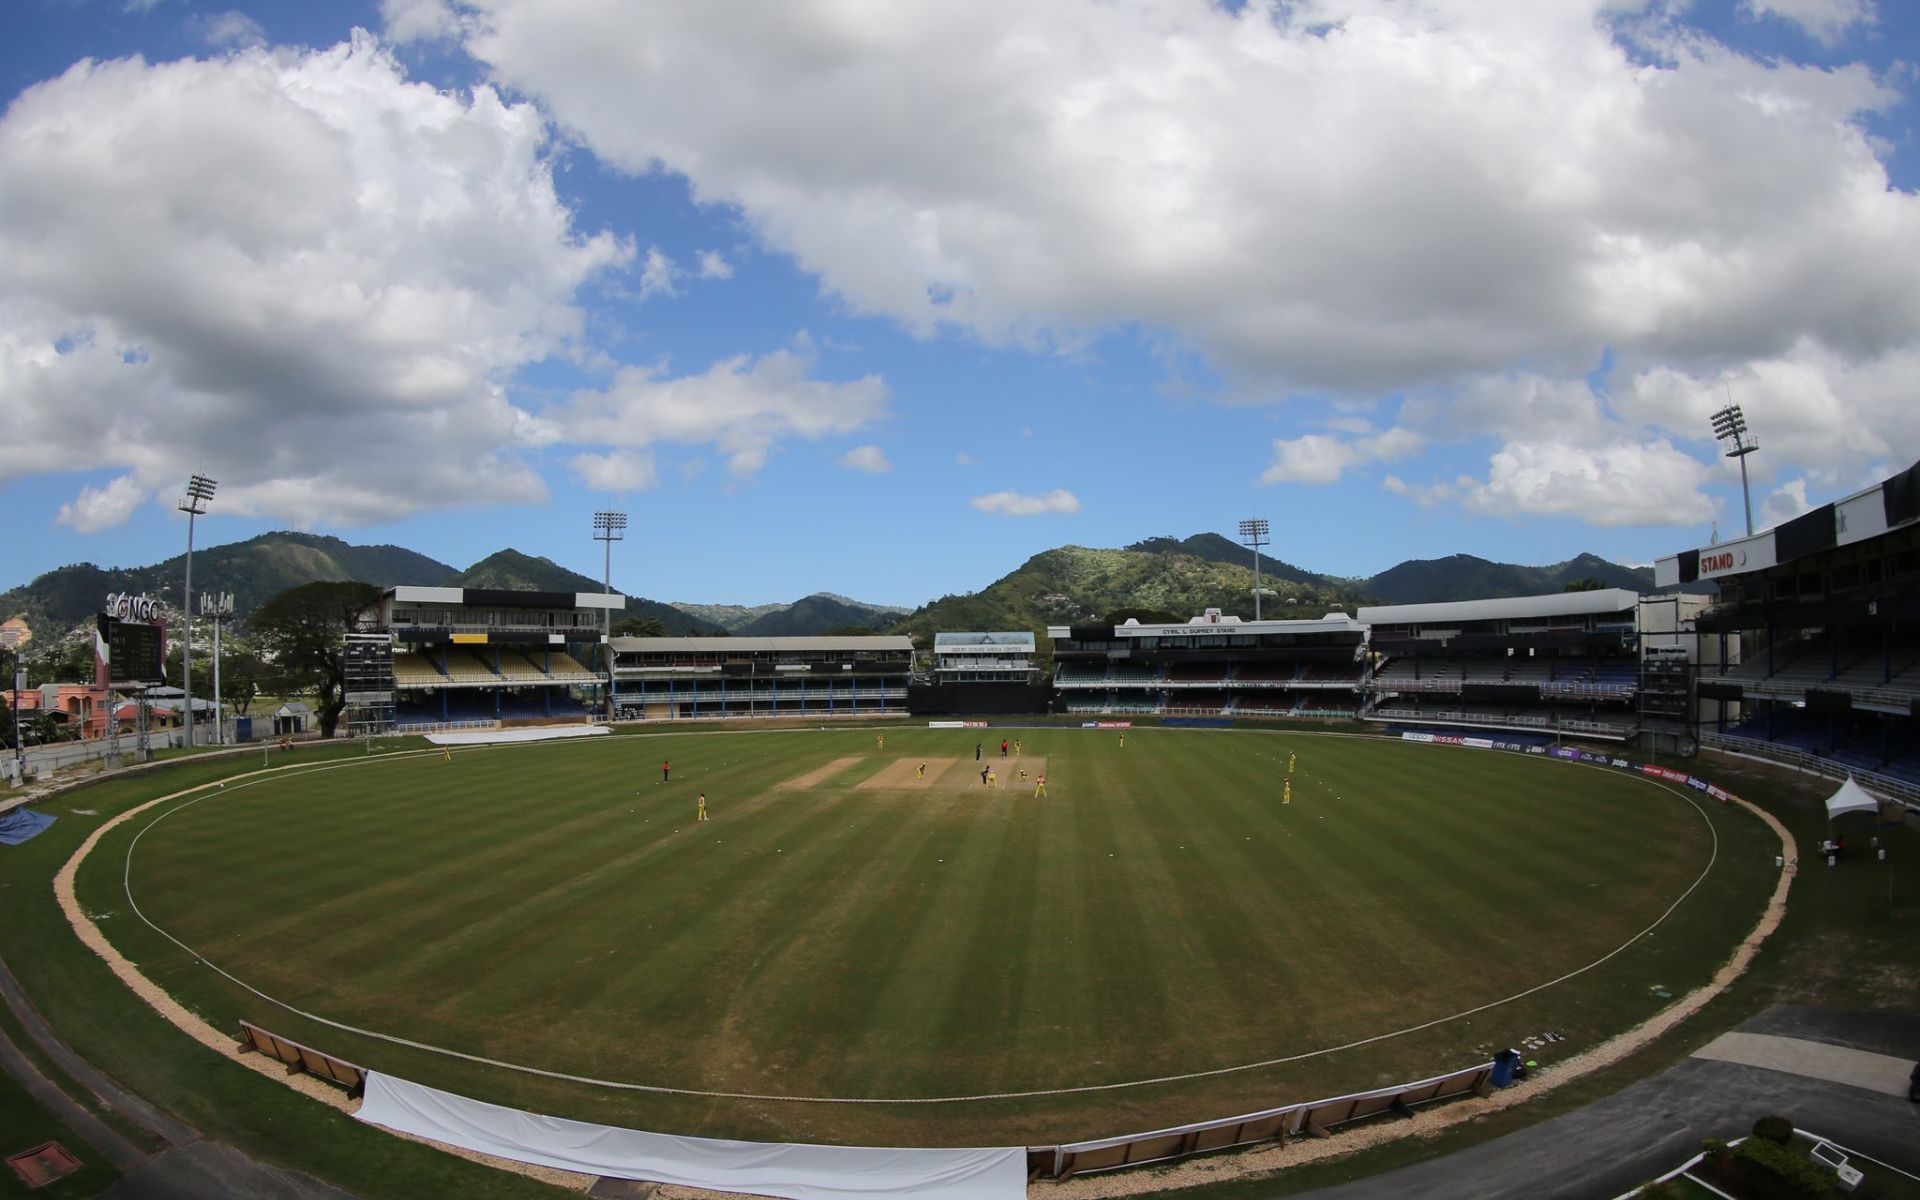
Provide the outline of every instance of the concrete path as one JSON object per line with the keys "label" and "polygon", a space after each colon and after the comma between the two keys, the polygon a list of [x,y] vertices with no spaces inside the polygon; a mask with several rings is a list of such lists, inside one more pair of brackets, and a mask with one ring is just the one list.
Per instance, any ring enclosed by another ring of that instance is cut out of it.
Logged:
{"label": "concrete path", "polygon": [[206,1140],[195,1129],[133,1095],[77,1054],[56,1034],[21,989],[5,962],[0,960],[0,1003],[6,1004],[38,1048],[71,1079],[94,1095],[105,1107],[166,1143],[166,1148],[152,1155],[123,1136],[45,1078],[6,1035],[0,1033],[0,1067],[21,1082],[33,1097],[123,1173],[121,1179],[100,1195],[115,1200],[257,1200],[263,1196],[298,1200],[355,1200],[350,1194],[307,1175],[264,1164],[225,1144]]}
{"label": "concrete path", "polygon": [[1809,1078],[1850,1085],[1892,1096],[1905,1097],[1913,1060],[1802,1039],[1738,1031],[1725,1034],[1694,1053],[1694,1057],[1764,1068]]}
{"label": "concrete path", "polygon": [[[1920,1107],[1905,1100],[1905,1075],[1920,1055],[1920,1015],[1848,1013],[1778,1006],[1745,1023],[1738,1033],[1766,1039],[1731,1043],[1769,1050],[1767,1065],[1696,1055],[1653,1077],[1582,1109],[1463,1151],[1355,1182],[1302,1194],[1312,1200],[1524,1200],[1599,1200],[1620,1195],[1684,1162],[1700,1150],[1701,1139],[1742,1137],[1760,1115],[1778,1115],[1882,1161],[1920,1175]],[[1882,1058],[1903,1065],[1897,1096],[1878,1088]],[[1833,1055],[1835,1049],[1865,1051],[1864,1059]],[[1789,1063],[1826,1072],[1783,1069]]]}

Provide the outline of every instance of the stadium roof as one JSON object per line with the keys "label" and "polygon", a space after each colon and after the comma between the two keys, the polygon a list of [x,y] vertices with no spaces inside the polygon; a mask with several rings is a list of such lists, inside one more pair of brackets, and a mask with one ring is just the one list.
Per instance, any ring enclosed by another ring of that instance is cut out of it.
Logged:
{"label": "stadium roof", "polygon": [[1010,646],[1032,648],[1035,644],[1035,635],[1027,631],[1012,631],[1008,632],[951,632],[935,634],[934,645],[936,650],[973,646],[988,647]]}
{"label": "stadium roof", "polygon": [[699,652],[729,651],[733,653],[878,650],[912,652],[911,638],[904,635],[867,635],[863,636],[708,637],[617,637],[609,641],[616,651]]}
{"label": "stadium roof", "polygon": [[1600,615],[1636,609],[1640,594],[1627,589],[1610,588],[1594,590],[1478,600],[1367,607],[1358,609],[1359,620],[1370,625],[1441,625],[1479,621]]}
{"label": "stadium roof", "polygon": [[528,590],[478,589],[401,585],[386,589],[385,596],[393,602],[449,605],[459,607],[482,607],[572,609],[625,609],[626,597],[619,593],[572,593]]}
{"label": "stadium roof", "polygon": [[1336,611],[1318,619],[1267,619],[1252,621],[1210,610],[1208,615],[1192,618],[1184,624],[1143,623],[1131,618],[1123,624],[1115,625],[1099,622],[1070,625],[1049,626],[1047,632],[1050,639],[1059,640],[1075,636],[1072,630],[1096,627],[1111,629],[1113,638],[1208,636],[1217,637],[1291,633],[1298,634],[1355,632],[1363,626],[1349,615]]}
{"label": "stadium roof", "polygon": [[1656,586],[1664,588],[1706,580],[1717,580],[1762,571],[1832,549],[1869,540],[1920,519],[1920,461],[1905,470],[1863,490],[1754,535],[1683,552],[1655,561]]}

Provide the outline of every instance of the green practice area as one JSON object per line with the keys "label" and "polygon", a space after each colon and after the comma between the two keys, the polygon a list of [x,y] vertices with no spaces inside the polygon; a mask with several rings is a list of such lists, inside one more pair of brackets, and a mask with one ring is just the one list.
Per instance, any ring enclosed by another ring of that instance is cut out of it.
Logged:
{"label": "green practice area", "polygon": [[[224,1030],[244,1019],[374,1070],[531,1111],[686,1134],[876,1144],[1031,1144],[1126,1133],[1422,1078],[1468,1065],[1533,1035],[1543,1062],[1591,1047],[1705,981],[1755,923],[1773,883],[1777,839],[1753,816],[1679,787],[1542,757],[1291,732],[1083,729],[938,730],[874,728],[656,734],[341,758],[236,778],[170,799],[111,831],[80,871],[80,901],[148,976]],[[793,1097],[938,1103],[813,1104]],[[1021,740],[1019,757],[1000,758],[1001,735]]]}

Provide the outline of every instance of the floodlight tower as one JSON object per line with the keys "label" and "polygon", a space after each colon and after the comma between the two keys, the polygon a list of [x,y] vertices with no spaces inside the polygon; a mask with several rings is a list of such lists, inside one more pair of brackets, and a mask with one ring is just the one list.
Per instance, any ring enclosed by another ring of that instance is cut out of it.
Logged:
{"label": "floodlight tower", "polygon": [[223,713],[221,705],[221,619],[232,615],[234,605],[233,593],[202,593],[200,599],[200,610],[202,617],[212,617],[214,629],[212,674],[215,734],[214,739],[215,744],[225,744],[225,735]]}
{"label": "floodlight tower", "polygon": [[217,481],[195,473],[190,479],[186,495],[181,498],[176,507],[189,515],[189,532],[181,606],[186,630],[183,657],[183,703],[185,715],[185,746],[190,748],[194,741],[194,718],[191,693],[192,619],[192,590],[191,573],[195,518],[205,513],[217,487]]}
{"label": "floodlight tower", "polygon": [[1259,518],[1240,520],[1238,528],[1243,543],[1253,548],[1255,581],[1254,588],[1255,610],[1255,621],[1261,620],[1261,594],[1259,553],[1260,547],[1269,543],[1268,535],[1270,528],[1268,520]]}
{"label": "floodlight tower", "polygon": [[1726,456],[1739,459],[1741,469],[1746,531],[1748,537],[1754,533],[1751,506],[1751,501],[1745,456],[1758,449],[1758,440],[1750,435],[1740,406],[1731,403],[1711,416],[1712,426],[1717,440],[1732,447],[1726,451]]}
{"label": "floodlight tower", "polygon": [[16,645],[12,684],[13,688],[9,706],[12,710],[13,728],[13,740],[16,764],[16,782],[22,786],[26,781],[26,764],[22,736],[20,706],[20,693],[25,690],[27,676],[24,661],[24,655]]}
{"label": "floodlight tower", "polygon": [[[606,594],[611,595],[610,576],[611,544],[622,539],[628,520],[626,512],[601,511],[594,514],[594,538],[605,543],[603,586]],[[614,719],[614,656],[610,642],[610,608],[603,608],[603,652],[606,658],[607,685],[605,701],[606,718],[610,721]]]}

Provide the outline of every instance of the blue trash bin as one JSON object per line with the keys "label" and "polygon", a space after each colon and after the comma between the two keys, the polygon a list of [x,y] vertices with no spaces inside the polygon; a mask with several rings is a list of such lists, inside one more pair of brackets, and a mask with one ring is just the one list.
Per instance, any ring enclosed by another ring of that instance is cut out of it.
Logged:
{"label": "blue trash bin", "polygon": [[235,738],[236,742],[244,743],[253,740],[251,717],[236,717],[235,722]]}
{"label": "blue trash bin", "polygon": [[1490,1083],[1496,1087],[1504,1088],[1512,1085],[1516,1071],[1521,1061],[1521,1056],[1517,1050],[1505,1049],[1495,1053],[1492,1060],[1493,1064]]}

